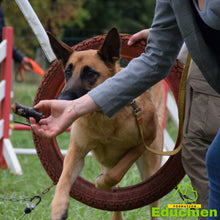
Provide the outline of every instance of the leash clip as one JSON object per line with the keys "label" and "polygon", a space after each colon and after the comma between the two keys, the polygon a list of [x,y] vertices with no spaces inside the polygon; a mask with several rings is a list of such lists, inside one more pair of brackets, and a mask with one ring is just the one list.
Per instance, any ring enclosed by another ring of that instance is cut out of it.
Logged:
{"label": "leash clip", "polygon": [[132,100],[130,103],[131,106],[133,107],[135,114],[139,112],[140,110],[141,112],[141,108],[137,106],[135,100]]}
{"label": "leash clip", "polygon": [[[31,198],[30,201],[31,202],[33,203],[31,204],[27,204],[26,208],[24,209],[24,213],[27,214],[28,214],[33,210],[35,209],[38,204],[39,206],[39,204],[41,201],[41,197],[39,196],[35,196]],[[35,200],[38,200],[36,202],[32,202]]]}

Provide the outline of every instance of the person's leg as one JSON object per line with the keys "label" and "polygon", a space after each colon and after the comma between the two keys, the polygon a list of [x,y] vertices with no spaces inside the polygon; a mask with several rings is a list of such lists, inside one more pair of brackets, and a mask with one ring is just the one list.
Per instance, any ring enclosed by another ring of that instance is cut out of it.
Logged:
{"label": "person's leg", "polygon": [[[184,139],[184,145],[182,153],[182,161],[185,171],[189,177],[194,190],[196,190],[198,194],[198,198],[196,202],[197,204],[201,204],[202,205],[202,209],[208,209],[209,189],[209,185],[208,187],[209,182],[207,177],[207,173],[205,161],[206,153],[209,146],[209,144],[205,144],[200,138],[198,138],[187,136],[188,137]],[[203,220],[207,218],[205,218],[201,217],[198,219]]]}
{"label": "person's leg", "polygon": [[[198,194],[198,200],[195,202],[202,205],[203,210],[208,208],[208,201],[209,191],[206,167],[205,159],[208,148],[211,142],[207,141],[203,139],[203,128],[206,120],[204,116],[207,114],[208,102],[208,96],[197,92],[189,85],[187,85],[186,95],[186,106],[184,124],[183,142],[182,151],[182,162],[184,169],[186,173],[189,177],[194,190],[196,190]],[[201,220],[203,220],[207,218],[199,218]]]}
{"label": "person's leg", "polygon": [[[185,111],[184,128],[183,137],[182,160],[183,166],[185,170],[191,181],[193,188],[197,191],[198,195],[197,203],[201,204],[203,209],[208,209],[209,191],[209,181],[207,177],[207,172],[205,160],[207,151],[212,141],[217,133],[220,126],[220,97],[208,84],[197,67],[193,61],[190,67],[190,76],[187,83],[186,94],[186,104]],[[199,217],[199,220],[205,220],[207,217]]]}
{"label": "person's leg", "polygon": [[206,157],[206,161],[208,176],[210,182],[209,187],[210,187],[209,198],[209,202],[208,209],[211,210],[217,210],[217,217],[214,216],[214,217],[209,216],[207,220],[220,219],[220,129],[217,134],[209,149],[208,150]]}

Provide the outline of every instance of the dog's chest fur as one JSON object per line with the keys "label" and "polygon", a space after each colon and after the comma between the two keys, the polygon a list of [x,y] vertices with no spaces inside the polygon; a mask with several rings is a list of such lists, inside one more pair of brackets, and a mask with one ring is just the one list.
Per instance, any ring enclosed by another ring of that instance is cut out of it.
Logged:
{"label": "dog's chest fur", "polygon": [[90,114],[84,116],[73,123],[71,132],[71,136],[80,148],[84,148],[92,150],[92,154],[97,161],[103,165],[108,167],[117,162],[120,157],[129,149],[133,146],[135,146],[140,143],[140,137],[137,125],[135,119],[133,115],[131,106],[127,106],[110,119],[101,112],[97,112]]}
{"label": "dog's chest fur", "polygon": [[[133,112],[133,108],[129,105],[127,105],[111,118],[109,118],[101,112],[97,112],[88,114],[80,118],[72,124],[71,137],[77,144],[80,148],[85,149],[91,149],[93,156],[98,162],[106,167],[110,168],[115,165],[122,156],[132,147],[139,145],[142,141],[138,128],[136,120]],[[147,101],[150,110],[152,103],[150,99],[145,96],[149,95],[145,95],[141,101],[145,105]],[[154,119],[154,113],[148,110],[148,119],[150,113]],[[143,112],[143,118],[145,116],[145,112]]]}

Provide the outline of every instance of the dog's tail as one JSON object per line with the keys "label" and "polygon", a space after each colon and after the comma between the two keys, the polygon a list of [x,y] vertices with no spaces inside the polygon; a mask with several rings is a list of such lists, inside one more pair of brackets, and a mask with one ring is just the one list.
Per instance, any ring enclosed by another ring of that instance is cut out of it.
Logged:
{"label": "dog's tail", "polygon": [[160,81],[151,88],[152,99],[155,105],[157,111],[159,123],[164,129],[166,118],[166,86],[164,82],[162,81]]}

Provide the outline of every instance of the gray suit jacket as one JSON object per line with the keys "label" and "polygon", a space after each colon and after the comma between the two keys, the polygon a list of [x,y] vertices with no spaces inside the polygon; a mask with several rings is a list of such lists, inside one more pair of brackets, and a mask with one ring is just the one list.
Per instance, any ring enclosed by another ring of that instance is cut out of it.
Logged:
{"label": "gray suit jacket", "polygon": [[174,63],[184,41],[193,59],[200,69],[206,79],[213,88],[220,94],[220,65],[212,52],[205,43],[194,17],[192,7],[191,0],[157,0],[154,19],[152,25],[152,29],[148,38],[148,43],[144,53],[130,62],[126,68],[125,68],[113,77],[107,80],[99,86],[88,93],[93,99],[110,118],[114,114],[131,100],[135,98],[156,83],[167,76]]}

